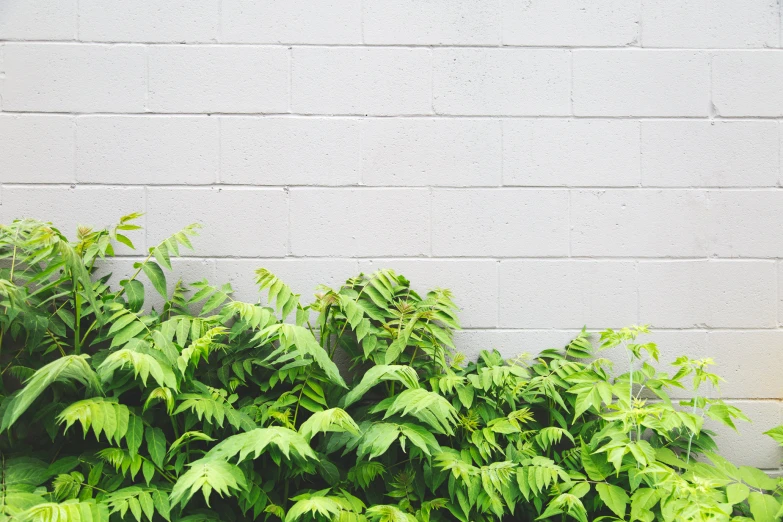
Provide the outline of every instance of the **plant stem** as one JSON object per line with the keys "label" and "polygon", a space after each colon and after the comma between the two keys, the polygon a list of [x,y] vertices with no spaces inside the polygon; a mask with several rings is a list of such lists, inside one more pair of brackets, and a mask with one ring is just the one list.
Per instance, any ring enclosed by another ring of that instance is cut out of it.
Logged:
{"label": "plant stem", "polygon": [[47,333],[52,339],[57,346],[60,353],[63,357],[66,357],[66,353],[61,344],[57,339],[55,335],[49,330],[47,328]]}
{"label": "plant stem", "polygon": [[16,261],[17,249],[16,241],[18,238],[18,229],[16,233],[14,248],[13,249],[11,268],[10,271],[9,282],[13,283],[14,272],[15,268]]}
{"label": "plant stem", "polygon": [[[149,255],[141,262],[139,266],[134,273],[129,279],[128,282],[135,280],[141,271],[144,265],[152,258],[153,254],[153,249],[150,249]],[[115,298],[120,297],[125,291],[126,287],[124,286],[116,293]],[[156,246],[160,247],[160,244]]]}
{"label": "plant stem", "polygon": [[96,486],[92,486],[88,484],[81,482],[83,483],[80,483],[81,486],[90,488],[101,492],[105,494],[108,494],[109,492]]}
{"label": "plant stem", "polygon": [[[628,354],[629,360],[629,410],[631,410],[631,414],[633,414],[633,386],[634,382],[633,377],[634,372],[633,363],[633,353],[627,347],[624,342],[624,346]],[[633,440],[632,435],[629,439]],[[638,439],[638,432],[637,434],[637,441]],[[634,423],[635,426],[635,420]]]}
{"label": "plant stem", "polygon": [[311,366],[309,370],[304,383],[300,391],[298,398],[293,420],[293,425],[296,426],[296,423],[300,406],[302,396],[305,388],[313,371]]}
{"label": "plant stem", "polygon": [[97,324],[97,320],[95,320],[86,331],[82,337],[82,339],[81,344],[84,345],[86,341],[86,339],[90,332],[94,329]]}
{"label": "plant stem", "polygon": [[634,380],[633,376],[634,372],[633,363],[633,356],[632,352],[628,349],[629,361],[629,407],[631,407],[633,402],[633,388]]}
{"label": "plant stem", "polygon": [[160,467],[156,464],[150,460],[149,461],[162,477],[167,481],[172,484],[176,483],[176,479],[167,473]]}
{"label": "plant stem", "polygon": [[179,439],[180,435],[176,419],[174,416],[171,416],[171,422],[175,438],[175,439]]}
{"label": "plant stem", "polygon": [[[686,464],[688,464],[690,458],[692,445],[692,441],[694,436],[694,432],[691,432],[689,438],[688,446],[686,456]],[[695,415],[696,411],[696,405],[698,397],[698,394],[696,394],[693,399],[692,415]]]}
{"label": "plant stem", "polygon": [[81,300],[78,288],[78,280],[75,274],[71,271],[73,289],[74,307],[74,342],[73,340],[75,354],[80,354],[81,350],[80,321],[81,321]]}

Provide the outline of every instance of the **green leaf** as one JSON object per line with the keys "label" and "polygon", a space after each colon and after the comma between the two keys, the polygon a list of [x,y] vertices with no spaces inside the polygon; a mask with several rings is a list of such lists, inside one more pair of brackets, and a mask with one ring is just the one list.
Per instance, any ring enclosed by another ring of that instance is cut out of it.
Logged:
{"label": "green leaf", "polygon": [[40,503],[23,512],[18,514],[18,519],[26,521],[57,521],[80,522],[102,522],[108,519],[108,513],[105,505],[99,505],[94,500],[82,501],[72,499],[61,503]]}
{"label": "green leaf", "polygon": [[366,514],[368,522],[417,522],[415,517],[412,515],[404,512],[397,507],[390,505],[375,505],[367,509]]}
{"label": "green leaf", "polygon": [[135,313],[140,311],[143,305],[145,298],[144,285],[139,281],[134,279],[129,281],[121,282],[121,284],[125,290],[129,308],[131,311]]}
{"label": "green leaf", "polygon": [[299,294],[295,294],[289,287],[268,270],[264,268],[261,268],[256,271],[256,281],[260,291],[267,289],[269,290],[268,297],[268,301],[271,306],[273,302],[277,311],[281,311],[283,320],[296,308],[299,302]]}
{"label": "green leaf", "polygon": [[470,408],[473,402],[475,393],[475,389],[470,385],[457,385],[456,390],[457,394],[460,401],[465,408]]}
{"label": "green leaf", "polygon": [[388,408],[384,417],[385,420],[392,415],[397,414],[404,416],[414,416],[427,423],[440,433],[453,434],[452,426],[456,424],[458,419],[457,412],[448,400],[438,394],[422,388],[406,389],[395,397],[394,400]]}
{"label": "green leaf", "polygon": [[264,329],[257,333],[252,341],[267,340],[275,334],[278,334],[282,352],[287,352],[295,348],[308,356],[322,369],[331,382],[342,387],[347,388],[338,368],[324,348],[318,342],[310,331],[305,327],[284,323],[278,323]]}
{"label": "green leaf", "polygon": [[163,432],[160,428],[155,428],[147,427],[145,431],[145,437],[147,444],[147,449],[153,462],[159,467],[163,467],[167,446],[165,436]]}
{"label": "green leaf", "polygon": [[749,466],[741,466],[739,469],[739,477],[745,482],[752,487],[755,488],[767,490],[773,490],[777,488],[777,481],[768,476],[767,474],[760,470]]}
{"label": "green leaf", "polygon": [[783,445],[783,425],[781,425],[769,430],[763,433],[774,439],[778,444]]}
{"label": "green leaf", "polygon": [[224,302],[228,299],[228,295],[222,292],[216,292],[207,299],[202,308],[201,314],[206,314],[218,307]]}
{"label": "green leaf", "polygon": [[93,394],[101,392],[101,385],[97,375],[87,362],[89,355],[69,355],[60,358],[38,369],[26,383],[23,389],[10,397],[4,405],[5,409],[0,426],[0,431],[4,431],[12,426],[29,407],[52,383],[60,381],[68,382],[73,381],[79,382],[87,387],[87,392]]}
{"label": "green leaf", "polygon": [[645,512],[648,512],[657,502],[659,498],[659,492],[657,489],[649,488],[640,488],[632,495],[631,502],[631,519],[642,519]]}
{"label": "green leaf", "polygon": [[572,489],[567,492],[572,495],[578,498],[584,497],[590,490],[590,482],[578,482]]}
{"label": "green leaf", "polygon": [[153,504],[156,510],[165,520],[170,521],[170,504],[168,495],[161,491],[157,490],[152,493]]}
{"label": "green leaf", "polygon": [[201,459],[191,464],[189,470],[180,476],[174,485],[170,497],[171,502],[175,504],[180,503],[184,507],[197,491],[202,491],[206,504],[210,505],[209,500],[212,490],[223,496],[230,495],[232,490],[246,489],[246,480],[241,470],[236,466],[219,459]]}
{"label": "green leaf", "polygon": [[294,522],[304,517],[308,520],[324,517],[330,520],[338,520],[339,515],[342,510],[341,504],[329,497],[306,494],[292,498],[296,501],[291,507],[286,515],[285,522]]}
{"label": "green leaf", "polygon": [[135,247],[131,240],[125,235],[118,233],[115,236],[116,240],[130,248],[130,249],[135,250]]}
{"label": "green leaf", "polygon": [[357,449],[357,459],[361,459],[366,455],[370,460],[383,455],[399,436],[399,426],[392,423],[375,423],[365,432]]}
{"label": "green leaf", "polygon": [[776,522],[777,520],[776,515],[781,506],[777,500],[770,495],[759,493],[754,491],[749,494],[748,503],[755,522]]}
{"label": "green leaf", "polygon": [[117,403],[115,399],[106,399],[99,397],[74,402],[67,407],[57,416],[57,423],[66,423],[65,432],[78,420],[83,428],[84,436],[91,426],[96,438],[100,438],[101,433],[105,433],[108,441],[113,439],[119,444],[120,440],[126,435],[130,419],[130,413],[127,406]]}
{"label": "green leaf", "polygon": [[339,408],[333,408],[315,413],[299,427],[299,432],[309,442],[317,433],[336,432],[347,432],[357,436],[359,435],[359,427],[350,416],[347,412]]}
{"label": "green leaf", "polygon": [[91,467],[87,480],[87,485],[94,486],[98,484],[101,478],[103,470],[103,462],[99,462]]}
{"label": "green leaf", "polygon": [[747,485],[740,483],[731,483],[726,488],[727,499],[730,504],[736,504],[742,502],[748,498],[750,491]]}
{"label": "green leaf", "polygon": [[581,456],[582,466],[590,479],[596,481],[602,481],[612,474],[612,469],[603,454],[591,454],[587,445],[582,442],[581,447]]}
{"label": "green leaf", "polygon": [[132,322],[128,324],[112,337],[111,348],[125,344],[147,328],[142,321],[132,314],[128,314],[126,317],[130,316]]}
{"label": "green leaf", "polygon": [[142,465],[142,474],[144,478],[146,484],[149,485],[154,476],[155,472],[155,468],[153,464],[149,461],[145,459]]}
{"label": "green leaf", "polygon": [[629,502],[629,497],[623,488],[602,482],[595,485],[595,487],[601,499],[607,507],[621,519],[625,518],[626,509]]}
{"label": "green leaf", "polygon": [[168,299],[167,286],[164,272],[158,264],[152,261],[147,261],[141,265],[144,272],[150,280],[153,286],[161,295],[164,299]]}
{"label": "green leaf", "polygon": [[345,409],[364,396],[368,391],[381,382],[386,381],[394,381],[402,383],[406,388],[410,389],[419,387],[418,376],[414,368],[402,365],[376,365],[368,370],[364,375],[360,383],[343,398],[341,404]]}
{"label": "green leaf", "polygon": [[114,352],[107,357],[98,368],[103,383],[110,382],[115,370],[129,366],[133,369],[134,377],[140,377],[145,388],[150,375],[158,385],[176,389],[178,388],[177,380],[169,365],[148,353],[143,353],[129,348],[125,348]]}
{"label": "green leaf", "polygon": [[397,360],[407,346],[414,328],[416,324],[421,317],[423,312],[418,312],[413,316],[399,334],[399,335],[390,345],[385,355],[385,364],[390,365]]}
{"label": "green leaf", "polygon": [[304,465],[308,461],[318,461],[317,456],[305,438],[297,432],[290,429],[278,426],[274,426],[266,428],[258,428],[242,433],[228,437],[214,447],[206,454],[205,459],[215,458],[230,459],[237,456],[239,463],[252,454],[254,459],[273,448],[290,460],[292,459]]}
{"label": "green leaf", "polygon": [[153,249],[153,254],[158,263],[164,266],[169,270],[173,269],[170,262],[170,255],[165,241]]}
{"label": "green leaf", "polygon": [[142,443],[144,430],[142,419],[134,414],[129,417],[128,430],[125,437],[129,452],[132,457],[136,455]]}

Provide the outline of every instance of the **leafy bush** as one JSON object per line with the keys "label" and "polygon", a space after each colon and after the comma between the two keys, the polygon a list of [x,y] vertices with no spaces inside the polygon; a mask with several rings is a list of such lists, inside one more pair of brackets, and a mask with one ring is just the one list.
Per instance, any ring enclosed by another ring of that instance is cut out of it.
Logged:
{"label": "leafy bush", "polygon": [[[162,520],[189,522],[217,520],[457,521],[528,520],[776,520],[781,516],[780,482],[750,467],[736,467],[717,455],[711,433],[702,426],[707,417],[733,427],[742,412],[701,392],[704,384],[717,388],[719,378],[709,371],[710,360],[676,359],[672,376],[656,369],[657,347],[636,340],[647,328],[635,327],[601,333],[598,350],[625,350],[631,370],[615,375],[608,359],[598,358],[585,331],[564,348],[506,362],[498,352],[483,351],[477,361],[467,361],[454,351],[453,332],[459,327],[450,293],[439,289],[420,296],[405,278],[387,270],[351,278],[339,289],[321,288],[313,304],[305,305],[289,287],[264,268],[255,273],[264,304],[234,301],[230,285],[166,283],[171,258],[190,245],[198,227],[188,227],[152,248],[130,277],[111,286],[110,276],[96,277],[94,268],[120,243],[133,247],[127,233],[138,228],[131,214],[110,230],[81,229],[72,243],[51,225],[25,219],[0,228],[0,395],[0,521]],[[139,275],[144,273],[165,304],[155,311]],[[694,398],[674,404],[668,393],[687,384]],[[350,370],[341,372],[334,359],[343,355]],[[770,434],[783,440],[783,429]],[[347,384],[342,374],[356,376]]]}

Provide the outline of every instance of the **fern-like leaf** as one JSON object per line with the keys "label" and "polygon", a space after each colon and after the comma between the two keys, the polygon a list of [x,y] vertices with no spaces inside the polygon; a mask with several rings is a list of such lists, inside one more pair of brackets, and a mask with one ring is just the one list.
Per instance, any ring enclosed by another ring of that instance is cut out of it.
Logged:
{"label": "fern-like leaf", "polygon": [[196,492],[201,491],[208,507],[210,495],[213,491],[217,492],[221,497],[231,495],[233,490],[246,489],[246,480],[240,468],[219,458],[204,458],[192,463],[189,470],[180,476],[174,485],[170,497],[172,504],[180,503],[184,507]]}
{"label": "fern-like leaf", "polygon": [[281,313],[283,320],[298,306],[300,294],[294,294],[289,287],[268,270],[264,268],[261,268],[256,271],[256,282],[261,292],[268,288],[268,301],[271,306],[274,302],[276,309]]}
{"label": "fern-like leaf", "polygon": [[412,515],[404,512],[395,506],[389,505],[376,505],[376,506],[369,507],[365,513],[368,521],[373,522],[417,522],[415,517]]}
{"label": "fern-like leaf", "polygon": [[47,463],[40,460],[28,457],[6,458],[0,458],[0,506],[0,520],[4,520],[2,515],[15,516],[35,505],[46,501],[43,488],[37,488],[51,477]]}
{"label": "fern-like leaf", "polygon": [[317,433],[334,432],[347,432],[359,436],[359,427],[347,412],[339,408],[333,408],[315,413],[299,427],[299,433],[309,442]]}
{"label": "fern-like leaf", "polygon": [[134,377],[140,377],[144,386],[147,384],[147,379],[151,376],[159,386],[165,386],[176,390],[178,386],[174,373],[169,366],[152,355],[127,348],[123,348],[110,354],[101,364],[98,368],[98,373],[104,383],[110,381],[116,369],[117,370],[129,366],[133,369]]}
{"label": "fern-like leaf", "polygon": [[221,326],[217,326],[210,329],[205,333],[192,341],[190,345],[182,351],[180,356],[177,361],[178,368],[183,375],[189,366],[196,367],[201,359],[207,359],[214,350],[228,348],[225,344],[215,342],[216,338],[226,334],[227,329]]}
{"label": "fern-like leaf", "polygon": [[[404,416],[410,415],[415,416],[426,422],[438,432],[451,435],[453,434],[452,426],[456,424],[458,419],[457,412],[448,400],[438,394],[422,388],[407,389],[397,395],[386,411],[384,419],[396,414]],[[383,409],[383,402],[378,409]]]}
{"label": "fern-like leaf", "polygon": [[545,427],[540,430],[535,439],[539,446],[545,451],[554,445],[560,443],[563,437],[564,436],[570,440],[572,444],[575,443],[573,436],[566,430],[556,427]]}
{"label": "fern-like leaf", "polygon": [[316,455],[305,438],[297,432],[287,428],[276,426],[265,428],[259,428],[243,433],[228,437],[218,444],[207,453],[207,458],[219,458],[227,460],[237,456],[239,463],[252,454],[254,459],[258,458],[261,454],[266,452],[268,448],[272,448],[283,455],[288,459],[295,459],[302,463],[308,460],[317,461],[318,459]]}
{"label": "fern-like leaf", "polygon": [[129,473],[132,480],[141,470],[147,482],[155,473],[154,465],[147,459],[137,453],[132,455],[125,449],[109,447],[99,451],[96,454],[99,458],[108,463],[118,472],[124,477]]}
{"label": "fern-like leaf", "polygon": [[360,383],[345,396],[342,402],[342,406],[346,408],[361,398],[371,389],[382,381],[396,381],[402,383],[406,388],[410,389],[419,388],[418,375],[413,367],[402,365],[376,365],[365,373]]}
{"label": "fern-like leaf", "polygon": [[113,438],[118,445],[128,431],[130,412],[126,406],[118,403],[114,400],[97,397],[76,402],[65,408],[57,417],[58,424],[65,424],[65,432],[77,421],[82,425],[85,438],[91,426],[98,440],[103,432],[110,442]]}
{"label": "fern-like leaf", "polygon": [[170,459],[172,455],[174,455],[177,449],[184,444],[189,442],[198,440],[211,442],[215,440],[215,439],[199,431],[190,431],[186,432],[172,443],[167,453]]}
{"label": "fern-like leaf", "polygon": [[110,515],[117,513],[123,519],[129,510],[136,521],[141,522],[143,517],[152,522],[156,512],[166,520],[170,520],[170,503],[167,493],[154,487],[129,486],[109,493],[103,500],[110,507]]}
{"label": "fern-like leaf", "polygon": [[284,323],[278,323],[259,331],[252,341],[270,342],[276,338],[281,345],[270,358],[284,354],[286,361],[296,356],[310,357],[332,382],[346,389],[348,387],[340,374],[339,370],[326,351],[317,341],[309,330],[301,326]]}
{"label": "fern-like leaf", "polygon": [[407,423],[401,424],[381,422],[374,424],[363,434],[357,449],[357,459],[361,459],[366,455],[370,460],[385,453],[394,441],[400,440],[401,447],[405,452],[407,440],[421,451],[424,455],[429,456],[442,450],[433,435],[428,431],[420,426]]}
{"label": "fern-like leaf", "polygon": [[357,464],[348,471],[348,480],[356,483],[363,489],[367,489],[372,481],[379,476],[386,472],[384,465],[376,461],[362,461]]}
{"label": "fern-like leaf", "polygon": [[85,479],[83,475],[76,471],[70,472],[72,473],[58,475],[53,481],[54,495],[58,501],[62,501],[70,499],[74,499],[78,496]]}
{"label": "fern-like leaf", "polygon": [[156,401],[163,401],[166,405],[167,414],[172,415],[175,402],[173,393],[170,388],[163,387],[159,387],[152,390],[149,394],[143,406],[143,411],[145,411]]}
{"label": "fern-like leaf", "polygon": [[558,479],[567,482],[571,480],[564,470],[550,459],[541,456],[537,456],[523,461],[517,469],[517,485],[527,501],[531,496],[538,497],[552,485],[558,482]]}
{"label": "fern-like leaf", "polygon": [[34,373],[32,377],[25,383],[25,387],[18,393],[9,397],[0,426],[0,431],[4,431],[11,427],[38,397],[53,383],[59,381],[76,381],[86,386],[88,394],[97,394],[101,392],[101,385],[97,375],[87,362],[89,355],[70,355],[60,358],[42,367]]}
{"label": "fern-like leaf", "polygon": [[469,484],[471,477],[477,476],[480,472],[478,468],[474,466],[469,462],[466,462],[465,458],[457,451],[448,449],[436,455],[436,460],[438,467],[445,471],[450,471],[455,479],[461,480],[463,484]]}
{"label": "fern-like leaf", "polygon": [[285,518],[285,522],[295,522],[308,514],[310,518],[314,518],[318,516],[327,518],[331,520],[335,520],[342,510],[340,503],[333,498],[325,495],[329,489],[297,496],[292,499],[295,503],[288,511]]}
{"label": "fern-like leaf", "polygon": [[221,287],[217,287],[210,285],[206,279],[191,285],[197,292],[188,300],[189,305],[204,300],[201,311],[202,316],[221,306],[227,300],[231,299],[230,295],[234,292],[229,282],[225,284]]}
{"label": "fern-like leaf", "polygon": [[101,503],[97,503],[91,500],[82,502],[77,500],[69,500],[62,503],[44,503],[34,506],[18,515],[15,519],[21,522],[105,522],[109,518],[107,506]]}
{"label": "fern-like leaf", "polygon": [[230,317],[239,316],[239,320],[244,327],[248,327],[253,329],[264,328],[277,322],[270,308],[264,307],[254,304],[237,301],[232,301],[224,306],[222,311]]}
{"label": "fern-like leaf", "polygon": [[176,398],[182,402],[172,414],[176,415],[186,411],[190,411],[195,414],[200,421],[203,419],[210,423],[215,423],[222,428],[226,419],[232,427],[237,429],[242,428],[248,430],[256,427],[255,423],[245,414],[234,409],[223,397],[218,394],[209,395],[187,393],[189,394],[181,394]]}
{"label": "fern-like leaf", "polygon": [[191,250],[193,250],[189,237],[198,235],[198,231],[201,227],[199,223],[194,223],[185,227],[178,232],[161,241],[157,246],[150,248],[150,252],[159,264],[170,270],[172,269],[170,258],[172,255],[179,256],[179,245],[183,246]]}

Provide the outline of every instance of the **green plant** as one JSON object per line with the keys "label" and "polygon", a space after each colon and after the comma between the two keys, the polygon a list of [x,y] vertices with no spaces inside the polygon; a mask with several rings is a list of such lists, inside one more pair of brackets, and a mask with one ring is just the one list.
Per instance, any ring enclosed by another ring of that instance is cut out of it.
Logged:
{"label": "green plant", "polygon": [[[709,371],[711,360],[676,359],[672,376],[656,369],[657,346],[637,341],[645,326],[603,331],[597,350],[625,349],[629,370],[615,375],[608,360],[597,357],[585,330],[564,348],[507,361],[497,352],[482,351],[478,361],[467,361],[454,351],[453,332],[459,327],[451,294],[443,289],[419,295],[407,279],[388,270],[351,278],[340,289],[320,288],[313,304],[303,304],[293,290],[266,269],[256,271],[262,303],[234,301],[230,285],[166,283],[171,260],[198,230],[189,226],[152,248],[130,277],[112,285],[111,276],[95,277],[95,268],[120,243],[133,247],[128,234],[137,228],[132,214],[108,231],[81,227],[73,243],[49,224],[24,219],[0,228],[0,521],[164,520],[188,522],[217,520],[356,521],[632,520],[769,521],[781,518],[780,481],[749,467],[737,467],[716,455],[712,434],[702,426],[706,417],[733,427],[742,412],[701,392],[704,383],[717,388],[720,379]],[[165,302],[159,310],[150,309],[142,273]],[[674,404],[669,391],[690,384],[694,398]],[[350,368],[341,372],[333,359],[344,353]],[[769,433],[781,441],[781,430]]]}

